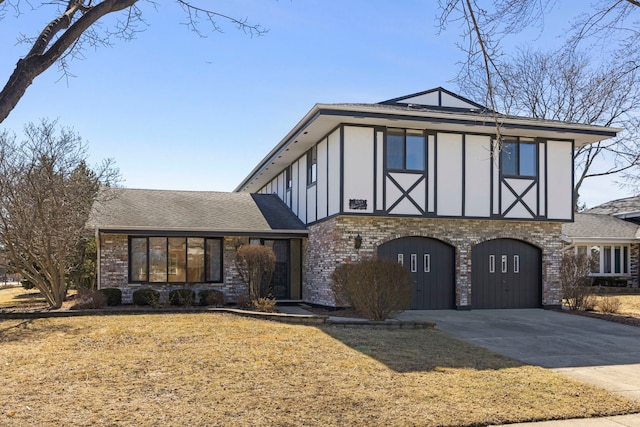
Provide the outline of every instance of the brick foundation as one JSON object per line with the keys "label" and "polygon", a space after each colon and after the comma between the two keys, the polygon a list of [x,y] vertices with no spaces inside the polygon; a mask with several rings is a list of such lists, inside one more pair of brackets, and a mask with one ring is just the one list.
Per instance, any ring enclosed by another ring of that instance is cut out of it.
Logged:
{"label": "brick foundation", "polygon": [[[445,242],[455,247],[456,293],[456,304],[460,309],[472,306],[471,281],[471,254],[473,246],[484,241],[499,238],[509,238],[525,241],[541,249],[542,255],[542,306],[559,306],[561,301],[560,290],[559,267],[562,255],[561,230],[561,223],[549,222],[449,219],[401,218],[362,216],[338,216],[309,226],[309,237],[305,252],[303,292],[303,299],[308,302],[330,306],[334,306],[335,302],[330,287],[330,276],[337,265],[376,255],[378,246],[391,240],[407,236],[419,236],[437,239]],[[354,247],[354,238],[359,234],[362,238],[362,246],[358,251]]]}

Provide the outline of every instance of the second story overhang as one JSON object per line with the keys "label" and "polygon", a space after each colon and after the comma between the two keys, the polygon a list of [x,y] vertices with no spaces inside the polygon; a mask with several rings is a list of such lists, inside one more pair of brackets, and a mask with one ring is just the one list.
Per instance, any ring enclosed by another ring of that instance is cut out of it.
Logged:
{"label": "second story overhang", "polygon": [[403,104],[393,105],[383,103],[379,104],[316,104],[264,158],[237,187],[234,192],[256,192],[325,136],[342,124],[378,127],[392,127],[476,134],[496,134],[498,125],[502,135],[508,135],[551,139],[572,140],[577,147],[614,137],[621,129],[593,125],[575,124],[558,121],[529,118],[496,114],[490,111],[474,109],[425,107],[420,105]]}

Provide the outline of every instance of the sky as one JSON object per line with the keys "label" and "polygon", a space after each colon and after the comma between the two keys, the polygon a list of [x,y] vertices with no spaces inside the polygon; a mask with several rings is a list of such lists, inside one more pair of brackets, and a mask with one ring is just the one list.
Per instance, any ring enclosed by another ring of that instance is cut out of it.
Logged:
{"label": "sky", "polygon": [[[73,129],[88,143],[89,163],[96,164],[111,157],[120,171],[123,186],[131,188],[232,191],[258,163],[316,103],[373,103],[442,86],[457,93],[455,79],[464,55],[456,48],[462,29],[454,22],[443,32],[439,32],[436,0],[385,1],[381,0],[220,0],[215,2],[199,1],[219,12],[260,24],[269,30],[265,35],[251,37],[223,20],[217,21],[224,31],[201,38],[185,26],[185,14],[175,2],[164,0],[155,7],[149,2],[139,2],[146,23],[133,41],[114,40],[112,46],[84,49],[84,57],[70,62],[70,78],[54,66],[37,78],[0,128],[20,133],[26,123],[48,118]],[[19,59],[27,53],[30,46],[15,43],[20,35],[36,36],[55,14],[50,4],[32,11],[25,1],[19,17],[9,8],[0,23],[0,82],[3,86]],[[514,46],[523,44],[553,46],[566,29],[568,10],[556,9],[545,20],[544,29],[534,28],[508,41]],[[580,198],[589,208],[609,200],[635,195],[628,189],[618,187],[615,176],[585,181]],[[112,16],[104,26],[115,23]]]}

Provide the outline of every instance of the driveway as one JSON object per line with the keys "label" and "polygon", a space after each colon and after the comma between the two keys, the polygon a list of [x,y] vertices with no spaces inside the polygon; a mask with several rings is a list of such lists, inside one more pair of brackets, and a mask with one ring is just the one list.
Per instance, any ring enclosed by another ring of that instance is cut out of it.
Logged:
{"label": "driveway", "polygon": [[523,362],[544,367],[585,382],[640,400],[640,328],[615,323],[597,319],[540,309],[519,309],[515,310],[482,310],[460,311],[451,310],[425,311],[406,311],[397,317],[402,320],[425,320],[435,322],[440,329],[460,339]]}

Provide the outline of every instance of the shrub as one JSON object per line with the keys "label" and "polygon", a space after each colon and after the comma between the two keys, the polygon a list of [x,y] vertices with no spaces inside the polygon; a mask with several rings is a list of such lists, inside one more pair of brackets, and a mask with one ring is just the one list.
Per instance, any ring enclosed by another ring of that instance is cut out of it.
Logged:
{"label": "shrub", "polygon": [[107,305],[107,297],[101,292],[81,287],[77,289],[76,299],[75,297],[76,302],[71,308],[72,310],[87,309],[94,309],[101,308]]}
{"label": "shrub", "polygon": [[592,260],[583,254],[579,255],[568,251],[563,254],[560,271],[560,275],[562,290],[562,296],[570,310],[586,310],[593,309],[595,305],[591,287],[592,279],[589,275],[592,267]]}
{"label": "shrub", "polygon": [[254,310],[261,312],[275,312],[276,300],[272,298],[263,297],[261,298],[257,298],[252,300],[252,304],[251,305]]}
{"label": "shrub", "polygon": [[224,293],[218,290],[209,289],[207,290],[201,290],[199,293],[199,304],[203,306],[223,306],[225,302]]}
{"label": "shrub", "polygon": [[239,308],[243,309],[247,309],[252,308],[252,300],[251,296],[247,294],[242,294],[244,295],[239,295],[236,299],[236,304]]}
{"label": "shrub", "polygon": [[158,291],[151,289],[139,289],[134,291],[132,297],[133,303],[136,305],[144,306],[148,305],[154,307],[159,305],[160,294]]}
{"label": "shrub", "polygon": [[116,288],[105,288],[98,291],[100,293],[105,296],[106,300],[106,305],[111,306],[116,306],[122,304],[122,293],[120,289]]}
{"label": "shrub", "polygon": [[619,298],[608,296],[603,296],[598,302],[598,306],[600,310],[605,313],[618,313],[621,306],[621,302]]}
{"label": "shrub", "polygon": [[270,296],[271,292],[271,280],[273,272],[275,268],[275,253],[269,248],[262,245],[243,245],[236,251],[235,260],[236,265],[244,283],[248,285],[249,290],[249,294],[253,299]]}
{"label": "shrub", "polygon": [[26,279],[22,279],[21,282],[22,287],[26,290],[30,290],[35,288],[35,285],[30,281]]}
{"label": "shrub", "polygon": [[169,301],[171,305],[180,306],[193,306],[195,302],[195,292],[190,289],[178,289],[172,290],[169,294]]}
{"label": "shrub", "polygon": [[347,267],[339,266],[332,276],[332,288],[337,300],[345,300],[364,317],[374,320],[384,320],[410,307],[412,286],[410,274],[404,267],[393,261],[384,259],[369,259],[352,264]]}

